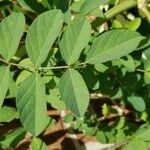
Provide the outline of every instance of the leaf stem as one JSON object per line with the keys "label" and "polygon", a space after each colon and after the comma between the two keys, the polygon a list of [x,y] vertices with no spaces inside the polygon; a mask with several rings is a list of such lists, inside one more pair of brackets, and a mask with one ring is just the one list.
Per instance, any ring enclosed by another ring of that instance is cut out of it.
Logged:
{"label": "leaf stem", "polygon": [[1,58],[0,57],[0,62],[2,62],[8,65],[10,65],[8,64],[10,63],[5,60]]}
{"label": "leaf stem", "polygon": [[53,67],[39,67],[38,70],[51,70],[62,69],[69,68],[69,66],[55,66]]}
{"label": "leaf stem", "polygon": [[33,67],[28,68],[15,63],[10,63],[5,60],[1,58],[0,57],[0,62],[3,62],[4,64],[17,67],[19,69],[23,69],[27,70],[31,72],[33,72],[33,70],[40,70],[38,71],[45,70],[51,70],[62,69],[69,68],[69,66],[61,66],[47,67],[40,67],[36,69],[37,68]]}
{"label": "leaf stem", "polygon": [[10,66],[14,66],[18,68],[19,69],[24,69],[31,72],[35,72],[32,70],[35,68],[28,68],[15,63],[9,63]]}
{"label": "leaf stem", "polygon": [[138,3],[134,0],[126,0],[122,2],[115,6],[109,10],[104,14],[107,20],[108,19],[109,19],[120,13],[125,10],[129,9],[136,6],[137,4]]}
{"label": "leaf stem", "polygon": [[10,63],[5,60],[1,58],[0,57],[0,62],[4,63],[5,64],[10,66],[14,66],[18,68],[19,69],[23,69],[27,70],[31,72],[33,72],[33,68],[27,68],[18,64],[14,63]]}

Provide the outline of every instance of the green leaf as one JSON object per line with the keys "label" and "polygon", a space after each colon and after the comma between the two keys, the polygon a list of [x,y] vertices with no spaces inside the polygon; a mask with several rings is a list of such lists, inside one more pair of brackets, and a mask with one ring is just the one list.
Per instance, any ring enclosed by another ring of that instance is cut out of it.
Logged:
{"label": "green leaf", "polygon": [[[33,136],[36,136],[40,134],[46,127],[48,123],[48,118],[47,113],[46,102],[45,87],[43,82],[42,81],[41,77],[37,74],[33,74],[31,75],[19,85],[17,92],[16,103],[17,101],[17,108],[20,114],[20,119],[25,129],[30,132]],[[42,122],[41,120],[42,117]]]}
{"label": "green leaf", "polygon": [[88,66],[86,67],[82,70],[82,73],[81,73],[84,80],[86,84],[89,89],[93,89],[97,88],[98,90],[99,86],[99,80],[96,75],[93,68],[94,67]]}
{"label": "green leaf", "polygon": [[134,139],[132,140],[131,140],[127,146],[124,146],[128,149],[126,150],[141,150],[142,147],[142,150],[148,150],[146,144],[147,143],[143,141],[138,139]]}
{"label": "green leaf", "polygon": [[31,148],[31,150],[48,150],[48,148],[46,144],[40,139],[36,138],[33,138],[30,146]]}
{"label": "green leaf", "polygon": [[59,87],[60,93],[62,99],[70,109],[75,115],[77,117],[83,117],[85,112],[87,109],[89,102],[89,93],[86,85],[82,77],[77,71],[73,69],[70,69],[66,71],[61,78]]}
{"label": "green leaf", "polygon": [[96,134],[96,139],[101,143],[105,143],[106,145],[107,141],[107,138],[104,132],[102,131],[98,131]]}
{"label": "green leaf", "polygon": [[105,33],[101,35],[95,41],[92,45],[90,50],[88,54],[87,55],[86,62],[91,64],[95,64],[102,63],[127,55],[136,49],[139,44],[144,37],[142,37],[139,33],[132,31],[131,31],[124,29],[115,29],[117,30],[112,30]]}
{"label": "green leaf", "polygon": [[24,70],[19,74],[18,78],[17,76],[16,84],[18,85],[28,77],[32,74],[31,72]]}
{"label": "green leaf", "polygon": [[130,72],[134,72],[136,67],[134,60],[129,54],[127,57],[127,60],[121,59],[120,58],[120,62],[124,67],[125,65],[126,70]]}
{"label": "green leaf", "polygon": [[120,130],[125,126],[125,117],[120,117],[116,125],[115,129]]}
{"label": "green leaf", "polygon": [[135,31],[138,29],[141,24],[141,18],[135,18],[135,19],[131,21],[124,25],[124,27],[130,30]]}
{"label": "green leaf", "polygon": [[96,128],[94,127],[89,127],[86,123],[83,128],[83,131],[85,135],[94,136],[96,133]]}
{"label": "green leaf", "polygon": [[0,109],[2,105],[5,97],[8,90],[10,79],[10,74],[9,67],[5,66],[0,66]]}
{"label": "green leaf", "polygon": [[65,115],[65,117],[63,119],[64,122],[67,123],[71,123],[73,121],[74,117],[72,113]]}
{"label": "green leaf", "polygon": [[115,136],[116,140],[117,143],[121,142],[126,139],[126,134],[124,130],[125,129],[120,129],[118,130],[117,131],[117,132]]}
{"label": "green leaf", "polygon": [[91,0],[93,1],[89,0],[85,0],[85,1],[82,5],[80,9],[80,15],[85,15],[89,13],[93,10],[97,8],[101,5],[105,4],[110,0]]}
{"label": "green leaf", "polygon": [[13,13],[13,14],[9,16],[2,21],[0,25],[0,53],[6,60],[10,60],[15,53],[19,45],[20,40],[24,30],[25,26],[25,19],[23,15],[24,14],[18,13]]}
{"label": "green leaf", "polygon": [[65,24],[66,23],[70,23],[71,19],[71,12],[69,8],[70,0],[56,0],[57,9],[60,9],[62,11]]}
{"label": "green leaf", "polygon": [[150,84],[150,72],[145,72],[144,74],[144,78],[145,84]]}
{"label": "green leaf", "polygon": [[116,20],[114,20],[112,24],[112,28],[123,28],[123,26],[120,21]]}
{"label": "green leaf", "polygon": [[8,92],[7,93],[5,98],[10,99],[17,97],[16,96],[17,87],[16,82],[12,79],[14,78],[11,78],[9,84]]}
{"label": "green leaf", "polygon": [[144,79],[146,84],[150,84],[150,55],[144,63],[144,71],[145,69],[144,75]]}
{"label": "green leaf", "polygon": [[13,120],[14,119],[18,119],[19,118],[19,114],[16,110],[16,109],[12,107],[7,107],[5,106],[1,108],[0,111],[0,122],[9,122]]}
{"label": "green leaf", "polygon": [[85,48],[88,43],[90,39],[91,34],[91,30],[90,23],[85,19],[81,17],[81,18],[74,20],[67,28],[64,33],[62,38],[60,42],[60,51],[62,55],[62,56],[65,60],[68,65],[74,64],[79,58],[82,50]]}
{"label": "green leaf", "polygon": [[74,12],[78,13],[80,10],[80,8],[85,1],[86,0],[78,0],[80,1],[75,1],[70,7],[70,9]]}
{"label": "green leaf", "polygon": [[146,141],[150,141],[150,133],[149,135],[150,131],[150,126],[146,126],[146,127],[143,126],[141,127],[137,130],[135,134],[135,138],[140,139]]}
{"label": "green leaf", "polygon": [[105,73],[104,72],[109,68],[103,64],[100,63],[95,65],[95,69],[99,72]]}
{"label": "green leaf", "polygon": [[44,62],[47,57],[49,51],[52,45],[60,33],[60,31],[62,27],[63,22],[63,18],[62,14],[60,10],[50,10],[52,11],[48,11],[38,16],[32,24],[29,29],[26,40],[26,49],[29,57],[33,63],[34,64],[37,66],[39,66]]}
{"label": "green leaf", "polygon": [[[97,8],[95,9],[89,13],[90,16],[94,16],[97,17],[102,20],[105,20],[105,17],[101,9]],[[102,22],[102,21],[101,20],[101,22]]]}
{"label": "green leaf", "polygon": [[42,4],[37,0],[19,0],[18,2],[23,8],[33,12],[41,13],[45,11],[46,10]]}
{"label": "green leaf", "polygon": [[140,97],[134,96],[130,96],[132,97],[128,97],[127,99],[131,104],[134,108],[135,109],[140,112],[144,111],[146,108],[146,106],[144,100]]}
{"label": "green leaf", "polygon": [[50,94],[51,95],[47,95],[47,102],[51,104],[52,107],[57,109],[60,110],[64,110],[65,109],[65,105],[64,101],[60,100],[59,90],[56,86],[56,88],[49,90]]}
{"label": "green leaf", "polygon": [[17,129],[16,129],[8,134],[1,136],[0,137],[0,148],[4,148],[5,149],[11,147],[13,147],[19,143],[24,137],[26,133],[26,132],[23,128],[19,128]]}

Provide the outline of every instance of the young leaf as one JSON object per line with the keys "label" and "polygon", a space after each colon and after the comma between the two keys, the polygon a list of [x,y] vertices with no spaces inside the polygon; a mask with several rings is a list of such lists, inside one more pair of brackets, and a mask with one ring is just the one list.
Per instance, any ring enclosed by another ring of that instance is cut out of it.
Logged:
{"label": "young leaf", "polygon": [[144,100],[140,97],[133,96],[129,97],[128,97],[127,101],[128,100],[131,104],[134,108],[135,109],[138,111],[142,112],[143,111],[147,108],[146,107]]}
{"label": "young leaf", "polygon": [[62,27],[63,22],[63,18],[62,14],[60,10],[52,10],[44,13],[37,17],[33,23],[30,27],[27,35],[26,42],[26,48],[28,55],[31,60],[36,66],[40,66],[47,57],[49,51],[52,45],[58,36]]}
{"label": "young leaf", "polygon": [[64,110],[65,109],[65,105],[64,101],[60,100],[59,91],[60,90],[56,87],[53,89],[49,90],[50,94],[51,95],[47,95],[47,102],[50,103],[52,107],[58,110]]}
{"label": "young leaf", "polygon": [[18,13],[13,13],[13,14],[9,16],[2,21],[0,25],[0,53],[6,60],[10,60],[15,53],[19,45],[20,40],[24,30],[25,26],[25,19],[23,15],[24,14]]}
{"label": "young leaf", "polygon": [[[42,80],[38,74],[33,74],[31,75],[19,85],[17,92],[16,103],[17,101],[17,108],[20,114],[20,118],[23,125],[26,130],[30,132],[33,136],[37,136],[38,135],[45,129],[48,122],[48,118],[46,114],[47,109],[46,108],[46,102],[45,87],[42,81]],[[42,122],[41,120],[42,117]]]}
{"label": "young leaf", "polygon": [[88,43],[90,39],[91,30],[90,23],[85,19],[81,17],[81,18],[74,20],[73,23],[68,26],[64,33],[59,46],[60,46],[60,51],[62,55],[62,56],[65,60],[68,65],[74,64],[79,58],[82,50],[85,48]]}
{"label": "young leaf", "polygon": [[1,108],[0,111],[0,122],[9,122],[13,120],[14,119],[18,119],[19,118],[19,114],[16,110],[16,109],[12,107],[7,107],[5,106]]}
{"label": "young leaf", "polygon": [[144,38],[139,33],[125,29],[118,29],[110,31],[109,31],[103,34],[93,43],[89,52],[87,55],[86,62],[90,64],[94,64],[103,63],[114,59],[117,58],[127,55],[136,49],[139,44]]}
{"label": "young leaf", "polygon": [[36,138],[33,138],[30,146],[31,148],[31,150],[48,150],[48,148],[44,142],[40,139]]}
{"label": "young leaf", "polygon": [[18,85],[23,81],[29,76],[32,74],[32,73],[26,70],[23,70],[19,75],[16,81],[16,85]]}
{"label": "young leaf", "polygon": [[9,67],[5,66],[0,66],[0,109],[2,105],[7,92],[9,87],[10,78],[10,74]]}
{"label": "young leaf", "polygon": [[138,29],[141,24],[141,18],[135,18],[135,19],[131,21],[124,25],[124,27],[130,30],[135,31]]}
{"label": "young leaf", "polygon": [[82,77],[76,70],[70,69],[66,71],[61,78],[59,88],[62,99],[70,109],[75,115],[75,116],[79,117],[83,117],[85,112],[87,109],[89,102],[89,93],[86,85]]}

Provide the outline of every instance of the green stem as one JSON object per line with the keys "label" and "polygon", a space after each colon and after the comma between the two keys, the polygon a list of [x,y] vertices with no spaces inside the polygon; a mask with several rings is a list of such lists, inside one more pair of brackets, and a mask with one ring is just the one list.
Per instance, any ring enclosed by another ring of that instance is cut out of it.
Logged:
{"label": "green stem", "polygon": [[38,70],[51,70],[62,69],[69,68],[69,66],[56,66],[54,67],[39,67]]}
{"label": "green stem", "polygon": [[18,68],[19,69],[23,69],[27,70],[31,72],[33,72],[33,68],[27,68],[18,64],[12,63],[10,63],[5,60],[1,58],[0,57],[0,62],[4,63],[5,64],[10,66],[14,66]]}
{"label": "green stem", "polygon": [[4,59],[0,58],[0,62],[4,62],[2,63],[9,65],[9,62],[5,61]]}
{"label": "green stem", "polygon": [[120,13],[125,10],[129,9],[136,6],[137,4],[138,3],[134,0],[126,0],[122,2],[115,6],[109,10],[104,14],[107,20],[108,19],[109,19]]}
{"label": "green stem", "polygon": [[19,69],[24,69],[31,72],[34,72],[33,70],[35,69],[33,68],[29,68],[22,66],[18,64],[13,63],[9,63],[10,66],[14,66],[18,68]]}

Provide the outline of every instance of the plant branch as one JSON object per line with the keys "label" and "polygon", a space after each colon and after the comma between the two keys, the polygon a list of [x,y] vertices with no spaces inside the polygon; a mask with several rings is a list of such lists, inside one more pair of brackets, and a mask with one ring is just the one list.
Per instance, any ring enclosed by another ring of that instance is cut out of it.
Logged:
{"label": "plant branch", "polygon": [[134,0],[126,0],[122,2],[115,6],[109,10],[104,14],[107,20],[108,19],[109,19],[124,11],[125,10],[129,9],[136,6],[137,4],[138,3]]}

